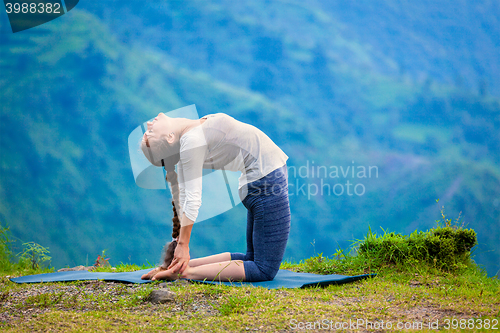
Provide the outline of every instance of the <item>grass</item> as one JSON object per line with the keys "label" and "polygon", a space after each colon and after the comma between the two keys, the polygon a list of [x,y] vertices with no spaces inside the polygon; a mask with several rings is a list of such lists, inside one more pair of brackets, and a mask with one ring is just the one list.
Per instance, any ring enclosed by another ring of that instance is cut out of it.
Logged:
{"label": "grass", "polygon": [[[385,232],[379,236],[369,231],[364,240],[357,241],[349,252],[339,250],[328,258],[321,254],[298,263],[284,262],[282,269],[328,274],[333,273],[349,275],[376,272],[376,277],[345,285],[300,289],[284,289],[272,290],[250,287],[234,287],[187,283],[180,281],[167,284],[168,289],[176,293],[175,300],[164,304],[153,304],[147,301],[150,292],[165,286],[157,282],[144,285],[131,285],[93,281],[28,285],[18,285],[9,281],[6,275],[21,275],[22,271],[1,272],[0,287],[0,301],[3,306],[0,315],[0,330],[9,332],[40,331],[67,331],[71,332],[92,331],[205,331],[209,332],[236,331],[278,331],[326,329],[335,329],[335,325],[351,322],[350,329],[362,331],[379,328],[381,324],[405,325],[415,331],[435,325],[442,329],[448,325],[465,323],[477,331],[480,321],[490,320],[489,325],[499,327],[500,307],[500,280],[489,277],[471,261],[469,251],[465,251],[454,260],[455,265],[439,265],[431,256],[427,258],[425,253],[436,253],[428,250],[413,252],[410,248],[422,246],[415,239],[425,239],[452,233],[458,234],[465,229],[450,225],[443,225],[424,233],[406,236]],[[114,269],[110,267],[98,268],[102,271],[123,271],[147,268],[143,266],[121,264]],[[394,256],[394,243],[400,249],[406,247],[408,251]],[[423,257],[409,257],[417,253]],[[439,257],[436,261],[450,260]],[[427,246],[436,247],[431,241]]]}
{"label": "grass", "polygon": [[127,264],[121,263],[113,267],[109,266],[99,267],[95,267],[92,272],[128,272],[140,270],[149,268],[153,268],[154,266],[150,264],[137,265],[135,264]]}
{"label": "grass", "polygon": [[77,286],[82,290],[82,298],[74,301],[56,293],[48,301],[45,297],[33,299],[23,305],[24,312],[33,309],[44,310],[35,316],[21,315],[16,321],[0,326],[4,331],[104,331],[142,331],[146,330],[219,331],[261,330],[267,331],[290,330],[294,324],[328,320],[339,322],[361,319],[372,322],[427,322],[438,319],[442,321],[446,319],[498,318],[499,292],[498,283],[483,280],[480,286],[463,277],[400,274],[380,277],[346,285],[321,288],[268,290],[263,288],[214,286],[197,284],[168,286],[177,294],[176,302],[159,305],[153,305],[144,301],[145,296],[152,290],[158,288],[158,284],[141,286],[133,292],[123,294],[118,301],[111,302],[112,296],[90,296],[86,285],[70,283],[62,285],[66,287]]}

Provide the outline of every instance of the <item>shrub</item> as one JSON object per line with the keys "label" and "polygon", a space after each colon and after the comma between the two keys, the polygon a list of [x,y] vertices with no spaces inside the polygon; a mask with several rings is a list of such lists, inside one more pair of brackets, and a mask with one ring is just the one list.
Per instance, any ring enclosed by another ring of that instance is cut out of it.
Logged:
{"label": "shrub", "polygon": [[384,235],[378,236],[370,231],[367,237],[362,241],[358,241],[358,255],[364,257],[371,262],[373,266],[379,266],[392,265],[403,266],[409,264],[415,264],[426,263],[446,271],[452,271],[457,269],[464,268],[470,263],[470,252],[473,246],[477,245],[477,237],[475,231],[458,227],[447,226],[443,227],[439,226],[428,231],[422,232],[415,232],[408,236],[394,233],[395,232],[388,233],[384,231]]}
{"label": "shrub", "polygon": [[49,252],[48,249],[40,245],[33,242],[23,243],[23,252],[19,254],[19,265],[22,267],[26,267],[33,270],[41,269],[44,263],[49,263],[52,257],[48,256]]}
{"label": "shrub", "polygon": [[4,227],[0,224],[0,272],[5,272],[22,271],[25,273],[34,273],[38,271],[46,269],[45,264],[49,263],[51,259],[48,249],[40,245],[33,242],[23,243],[23,251],[16,256],[12,253],[11,246],[12,240],[8,232],[9,228]]}

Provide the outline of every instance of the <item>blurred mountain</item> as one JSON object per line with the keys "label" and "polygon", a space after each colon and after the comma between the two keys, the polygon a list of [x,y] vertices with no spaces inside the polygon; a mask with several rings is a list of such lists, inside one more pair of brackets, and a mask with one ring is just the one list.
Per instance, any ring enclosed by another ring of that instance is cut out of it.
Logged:
{"label": "blurred mountain", "polygon": [[[370,2],[281,2],[177,1],[157,3],[107,1],[82,3],[63,18],[19,34],[3,34],[0,64],[1,144],[0,223],[7,223],[18,238],[50,247],[55,266],[83,264],[107,249],[113,263],[156,261],[164,240],[169,238],[170,208],[168,193],[136,188],[129,165],[127,136],[134,128],[157,113],[196,103],[200,115],[222,111],[262,129],[288,154],[293,228],[286,257],[296,261],[320,251],[328,256],[366,233],[369,227],[408,233],[433,227],[443,204],[449,217],[474,228],[480,241],[475,259],[495,274],[500,257],[496,241],[500,238],[500,101],[498,97],[498,6],[494,1],[477,5],[447,1],[407,3],[386,0],[376,6]],[[192,257],[219,251],[244,251],[245,210],[241,205],[227,213],[194,226]]]}

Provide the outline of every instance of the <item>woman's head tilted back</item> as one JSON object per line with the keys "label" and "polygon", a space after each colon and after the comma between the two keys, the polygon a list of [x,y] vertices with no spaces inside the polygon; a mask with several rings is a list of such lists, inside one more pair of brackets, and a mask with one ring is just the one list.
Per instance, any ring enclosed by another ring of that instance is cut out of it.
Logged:
{"label": "woman's head tilted back", "polygon": [[158,167],[165,166],[166,170],[172,170],[179,160],[180,143],[178,138],[172,130],[173,127],[172,118],[167,117],[164,113],[160,113],[153,121],[147,122],[147,128],[146,132],[143,136],[141,143],[141,149],[150,163]]}

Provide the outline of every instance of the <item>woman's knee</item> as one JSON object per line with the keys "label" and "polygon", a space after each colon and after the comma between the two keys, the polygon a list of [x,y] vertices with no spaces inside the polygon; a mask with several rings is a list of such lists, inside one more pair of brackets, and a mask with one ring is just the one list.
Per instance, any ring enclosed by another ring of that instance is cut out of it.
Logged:
{"label": "woman's knee", "polygon": [[273,264],[266,263],[265,265],[257,263],[254,261],[244,261],[246,277],[246,281],[251,282],[268,281],[273,280],[279,270],[280,264],[281,263]]}
{"label": "woman's knee", "polygon": [[263,275],[266,277],[266,280],[273,280],[279,270],[279,265],[278,265],[274,267],[267,267],[262,270]]}

